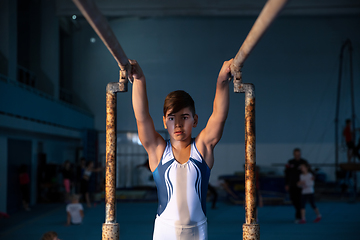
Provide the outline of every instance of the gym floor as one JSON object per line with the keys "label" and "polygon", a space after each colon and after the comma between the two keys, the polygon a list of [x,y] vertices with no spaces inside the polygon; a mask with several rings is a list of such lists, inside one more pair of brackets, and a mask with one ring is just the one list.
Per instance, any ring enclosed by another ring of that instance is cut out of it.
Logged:
{"label": "gym floor", "polygon": [[[292,206],[265,206],[259,209],[260,240],[293,240],[302,239],[311,240],[316,239],[337,240],[341,239],[356,240],[360,239],[360,202],[351,203],[345,202],[318,202],[317,204],[323,217],[319,224],[311,221],[316,217],[311,208],[307,207],[307,224],[295,224],[293,219],[294,211]],[[61,240],[101,240],[101,230],[105,215],[104,203],[100,203],[96,207],[84,209],[85,215],[83,223],[79,225],[65,226],[66,217],[65,204],[40,204],[33,207],[30,212],[20,211],[7,218],[0,218],[0,240],[39,240],[44,232],[55,231]],[[153,223],[157,206],[156,202],[138,203],[122,202],[117,204],[117,216],[120,227],[120,240],[152,240]],[[217,209],[211,209],[209,202],[207,211],[209,240],[219,240],[242,239],[242,226],[245,216],[243,206],[235,205],[225,202],[219,202]]]}

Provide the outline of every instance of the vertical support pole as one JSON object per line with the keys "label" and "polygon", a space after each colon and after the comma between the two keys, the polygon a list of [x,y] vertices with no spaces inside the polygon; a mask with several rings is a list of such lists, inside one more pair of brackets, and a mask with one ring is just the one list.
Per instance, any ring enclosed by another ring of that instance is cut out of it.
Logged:
{"label": "vertical support pole", "polygon": [[[119,82],[109,83],[106,89],[106,169],[106,183],[105,192],[106,215],[102,230],[102,240],[119,240],[119,226],[116,222],[116,150],[117,146],[116,135],[116,92],[127,92],[128,75],[131,71],[131,66],[128,59],[106,19],[92,0],[72,0],[101,39],[118,63],[120,69],[120,78]],[[132,82],[132,78],[128,79]]]}
{"label": "vertical support pole", "polygon": [[234,77],[234,92],[245,92],[245,174],[245,198],[246,222],[243,226],[243,240],[260,240],[260,229],[258,224],[256,224],[256,177],[255,173],[256,163],[255,149],[256,145],[255,136],[255,94],[254,85],[247,83],[243,84],[242,81],[241,70],[245,61],[254,47],[271,24],[277,15],[286,4],[287,0],[268,0],[245,40],[236,55],[230,67],[232,76]]}
{"label": "vertical support pole", "polygon": [[[256,222],[256,176],[255,172],[256,166],[256,147],[255,124],[255,89],[253,84],[247,83],[241,83],[241,77],[234,80],[234,92],[245,92],[245,224],[243,224],[243,240],[260,240],[260,226]],[[235,81],[238,83],[235,86]]]}
{"label": "vertical support pole", "polygon": [[106,173],[105,196],[105,222],[102,228],[102,240],[115,239],[119,239],[119,226],[116,222],[116,141],[117,137],[116,136],[116,92],[108,91],[107,88],[106,97]]}
{"label": "vertical support pole", "polygon": [[119,225],[116,221],[116,165],[117,135],[116,115],[117,101],[116,92],[127,92],[127,80],[126,71],[122,70],[120,72],[120,82],[108,83],[106,90],[106,167],[105,200],[105,222],[102,227],[102,240],[118,240],[120,235],[119,230]]}

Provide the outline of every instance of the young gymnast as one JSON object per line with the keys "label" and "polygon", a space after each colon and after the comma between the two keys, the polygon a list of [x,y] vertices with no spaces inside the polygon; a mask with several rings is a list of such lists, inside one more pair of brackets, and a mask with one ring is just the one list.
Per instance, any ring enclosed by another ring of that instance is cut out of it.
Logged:
{"label": "young gymnast", "polygon": [[132,67],[131,75],[134,79],[132,93],[133,107],[138,129],[138,134],[141,142],[148,154],[150,169],[153,173],[158,192],[158,208],[154,226],[153,240],[162,240],[190,239],[203,240],[207,239],[206,200],[210,171],[214,163],[214,148],[221,138],[229,107],[229,96],[230,66],[233,59],[224,62],[218,76],[212,114],[209,119],[206,126],[196,137],[192,138],[192,128],[197,126],[198,121],[193,100],[189,94],[181,90],[172,92],[165,99],[163,111],[163,123],[170,136],[170,140],[164,140],[160,134],[156,132],[153,121],[149,113],[145,78],[141,69],[136,61],[130,60]]}
{"label": "young gymnast", "polygon": [[76,225],[81,224],[84,217],[84,213],[82,204],[78,202],[80,201],[79,200],[80,196],[76,194],[75,193],[72,197],[72,202],[68,204],[67,204],[66,208],[67,216],[67,224],[68,226],[72,224]]}
{"label": "young gymnast", "polygon": [[315,203],[314,196],[314,177],[310,170],[310,165],[308,164],[302,164],[298,167],[301,171],[300,180],[297,185],[302,188],[301,205],[301,220],[297,223],[302,224],[306,223],[305,208],[306,203],[308,200],[317,217],[314,221],[315,222],[319,222],[321,219],[321,215]]}

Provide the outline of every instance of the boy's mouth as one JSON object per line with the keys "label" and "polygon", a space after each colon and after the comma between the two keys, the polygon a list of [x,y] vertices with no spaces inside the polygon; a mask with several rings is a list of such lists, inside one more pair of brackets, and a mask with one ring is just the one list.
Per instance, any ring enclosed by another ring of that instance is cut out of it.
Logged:
{"label": "boy's mouth", "polygon": [[181,131],[175,131],[174,133],[177,135],[184,133]]}

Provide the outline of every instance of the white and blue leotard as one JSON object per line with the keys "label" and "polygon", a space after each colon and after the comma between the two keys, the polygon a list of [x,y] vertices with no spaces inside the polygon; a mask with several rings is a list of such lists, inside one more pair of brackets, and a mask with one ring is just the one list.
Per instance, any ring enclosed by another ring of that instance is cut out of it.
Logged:
{"label": "white and blue leotard", "polygon": [[168,140],[161,161],[153,173],[154,179],[157,187],[159,204],[158,205],[157,218],[160,218],[160,221],[174,227],[198,226],[200,224],[206,223],[206,200],[209,177],[210,177],[210,169],[197,149],[195,143],[194,137],[191,142],[191,151],[189,160],[185,164],[180,164],[174,157],[170,140]]}

